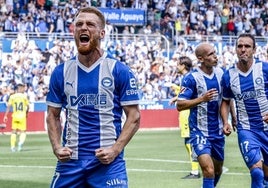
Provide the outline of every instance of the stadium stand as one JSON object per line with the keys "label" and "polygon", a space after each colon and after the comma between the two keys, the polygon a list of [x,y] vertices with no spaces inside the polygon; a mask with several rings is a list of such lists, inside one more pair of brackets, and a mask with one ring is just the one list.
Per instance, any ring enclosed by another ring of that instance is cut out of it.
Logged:
{"label": "stadium stand", "polygon": [[256,57],[263,60],[268,60],[267,53],[268,19],[268,3],[264,1],[243,0],[237,1],[212,0],[207,1],[173,0],[158,0],[150,1],[142,0],[138,1],[122,0],[34,0],[8,1],[0,0],[0,46],[1,50],[0,59],[1,66],[0,71],[0,101],[6,101],[9,95],[13,92],[15,83],[22,82],[28,85],[27,92],[31,102],[45,100],[50,75],[55,66],[73,56],[77,52],[72,40],[72,20],[77,9],[86,6],[96,6],[106,10],[143,10],[145,14],[144,24],[131,25],[127,22],[117,25],[107,20],[107,35],[103,43],[108,53],[119,59],[130,66],[137,76],[139,89],[141,98],[145,100],[159,100],[171,98],[175,95],[170,86],[174,84],[179,84],[180,76],[176,72],[176,59],[182,55],[187,55],[197,64],[194,54],[195,45],[202,41],[213,43],[219,55],[219,66],[230,67],[236,59],[233,47],[236,36],[240,33],[249,32],[255,35],[258,43]]}

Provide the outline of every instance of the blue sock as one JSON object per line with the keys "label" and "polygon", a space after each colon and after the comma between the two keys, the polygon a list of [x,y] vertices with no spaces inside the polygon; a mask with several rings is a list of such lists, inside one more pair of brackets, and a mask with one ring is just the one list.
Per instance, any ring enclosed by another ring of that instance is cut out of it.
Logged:
{"label": "blue sock", "polygon": [[263,183],[264,175],[263,170],[259,168],[254,168],[250,171],[251,177],[251,188],[258,188],[263,187]]}
{"label": "blue sock", "polygon": [[215,188],[217,184],[221,176],[222,175],[215,175],[214,182],[214,186]]}
{"label": "blue sock", "polygon": [[214,178],[203,178],[203,188],[214,188]]}
{"label": "blue sock", "polygon": [[264,179],[263,183],[264,187],[264,188],[268,188],[268,177],[265,176]]}

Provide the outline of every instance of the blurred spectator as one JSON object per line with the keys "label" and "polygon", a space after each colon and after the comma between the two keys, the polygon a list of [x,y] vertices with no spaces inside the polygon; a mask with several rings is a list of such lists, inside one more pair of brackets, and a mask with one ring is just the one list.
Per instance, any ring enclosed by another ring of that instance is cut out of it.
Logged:
{"label": "blurred spectator", "polygon": [[230,14],[230,10],[228,5],[226,4],[225,4],[222,10],[221,15],[221,31],[222,35],[228,35],[228,30],[227,26]]}
{"label": "blurred spectator", "polygon": [[37,34],[37,36],[43,38],[41,37],[45,36],[48,31],[47,23],[45,21],[43,17],[40,17],[37,23],[36,24],[35,31]]}
{"label": "blurred spectator", "polygon": [[[144,98],[154,98],[154,100],[160,100],[171,97],[170,84],[179,82],[179,76],[174,73],[173,53],[174,57],[186,55],[196,62],[194,54],[195,46],[199,41],[208,40],[214,42],[217,47],[224,45],[225,35],[235,35],[246,32],[265,37],[268,37],[268,4],[257,1],[226,1],[222,0],[196,1],[156,0],[152,1],[144,0],[139,1],[83,0],[78,1],[72,0],[61,0],[17,1],[7,0],[5,4],[0,0],[0,27],[5,32],[18,32],[17,37],[11,43],[11,53],[3,54],[1,70],[2,79],[1,86],[12,89],[12,84],[21,80],[28,85],[29,94],[33,100],[44,100],[49,76],[57,64],[73,56],[76,52],[75,45],[69,42],[66,36],[71,36],[73,25],[71,25],[74,14],[80,6],[98,6],[112,8],[119,8],[126,7],[146,10],[148,21],[145,26],[124,25],[124,29],[117,30],[117,26],[107,23],[106,28],[106,38],[103,44],[109,53],[131,67],[139,79],[139,88],[142,88],[140,95]],[[231,66],[237,59],[233,52],[231,39],[229,44],[221,47],[222,51],[218,51],[220,66],[227,67]],[[267,46],[258,46],[257,58],[267,59]],[[35,41],[28,37],[41,36],[46,40],[46,46],[40,50],[37,44],[40,40]],[[172,48],[170,54],[166,53],[167,46],[163,41],[167,39],[170,43],[168,47]],[[8,33],[1,32],[1,36],[8,36]],[[132,34],[144,34],[138,37]],[[155,86],[151,89],[149,83]],[[117,34],[122,34],[118,39]],[[187,35],[189,41],[187,41],[185,35]],[[115,33],[116,37],[111,37]],[[175,50],[172,45],[176,46]],[[119,31],[119,33],[112,32]]]}

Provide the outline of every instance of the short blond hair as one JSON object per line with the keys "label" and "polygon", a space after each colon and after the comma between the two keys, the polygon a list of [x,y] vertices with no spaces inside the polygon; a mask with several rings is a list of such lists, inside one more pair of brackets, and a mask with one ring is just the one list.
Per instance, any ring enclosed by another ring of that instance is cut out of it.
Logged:
{"label": "short blond hair", "polygon": [[91,7],[87,7],[79,9],[77,13],[75,14],[75,18],[77,18],[77,16],[81,13],[92,13],[96,14],[99,18],[101,22],[101,28],[104,29],[105,27],[105,22],[106,24],[105,18],[102,12],[98,9],[94,7],[90,6]]}

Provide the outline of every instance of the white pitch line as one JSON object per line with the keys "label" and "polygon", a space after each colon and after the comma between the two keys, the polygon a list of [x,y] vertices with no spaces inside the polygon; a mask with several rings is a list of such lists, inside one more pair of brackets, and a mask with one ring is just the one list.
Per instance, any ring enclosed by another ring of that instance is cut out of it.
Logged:
{"label": "white pitch line", "polygon": [[32,166],[28,165],[30,166],[26,165],[0,165],[1,168],[32,168],[47,169],[51,169],[56,167],[54,166]]}
{"label": "white pitch line", "polygon": [[[132,172],[151,172],[168,173],[186,173],[190,171],[176,170],[164,170],[158,169],[160,170],[152,169],[137,169],[127,168],[127,171]],[[34,166],[18,165],[0,165],[0,168],[27,168],[32,169],[30,168],[37,169],[35,168],[42,169],[55,169],[55,166]],[[226,172],[223,174],[228,175],[244,176],[248,176],[248,173],[238,173]]]}
{"label": "white pitch line", "polygon": [[133,161],[147,161],[156,162],[160,162],[175,163],[190,163],[189,161],[185,161],[173,160],[167,160],[159,159],[145,158],[125,158],[128,162],[128,160]]}
{"label": "white pitch line", "polygon": [[[185,164],[186,163],[191,163],[188,161],[170,160],[159,159],[147,158],[125,158],[127,162],[128,161],[143,161],[152,162],[171,163],[181,163]],[[170,170],[158,169],[160,170],[152,169],[134,169],[128,168],[127,171],[138,172],[149,172],[174,173],[185,173],[189,171],[177,170]],[[48,169],[53,169],[56,167],[54,166],[38,166],[28,165],[30,166],[24,165],[0,165],[0,168],[29,168]],[[230,172],[228,168],[227,167],[223,167],[223,173],[229,175],[233,175],[242,176],[247,175],[248,177],[248,173],[242,173]],[[29,159],[28,157],[27,159]]]}

